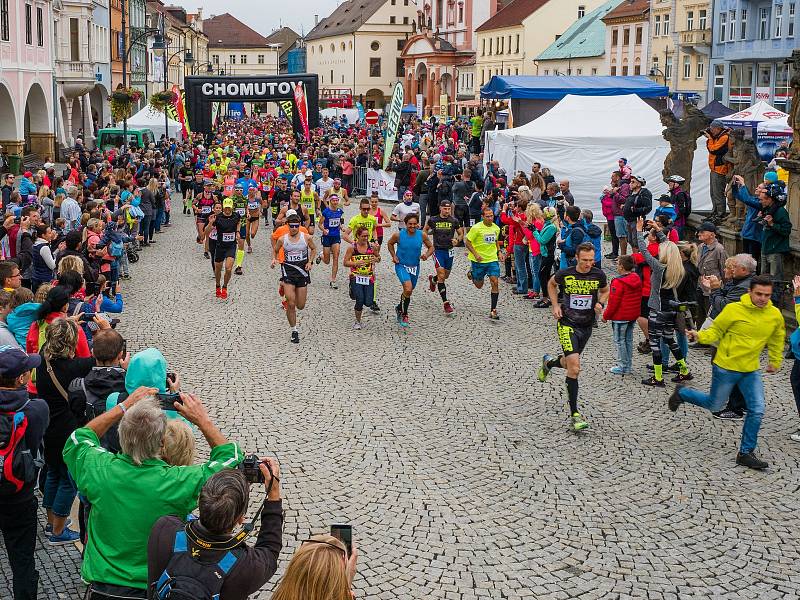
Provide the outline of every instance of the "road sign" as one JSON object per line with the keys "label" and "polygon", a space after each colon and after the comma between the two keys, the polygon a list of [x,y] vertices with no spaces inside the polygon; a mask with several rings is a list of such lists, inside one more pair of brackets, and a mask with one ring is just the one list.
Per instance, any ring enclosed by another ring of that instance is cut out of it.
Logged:
{"label": "road sign", "polygon": [[365,115],[365,119],[366,123],[370,125],[374,125],[378,123],[379,119],[379,114],[373,110],[369,110]]}

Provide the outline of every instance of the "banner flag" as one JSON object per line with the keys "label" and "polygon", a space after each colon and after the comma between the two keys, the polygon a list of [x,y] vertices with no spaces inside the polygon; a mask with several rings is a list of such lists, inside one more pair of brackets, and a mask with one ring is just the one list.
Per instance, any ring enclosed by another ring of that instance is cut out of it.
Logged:
{"label": "banner flag", "polygon": [[388,166],[401,118],[404,98],[404,91],[402,83],[398,82],[395,86],[389,108],[387,120],[387,128],[385,134],[384,146],[383,169],[385,170]]}
{"label": "banner flag", "polygon": [[362,103],[360,102],[356,102],[356,107],[358,111],[359,117],[359,121],[364,122],[365,118],[365,111]]}
{"label": "banner flag", "polygon": [[303,83],[300,82],[296,84],[294,92],[295,100],[295,104],[297,107],[299,119],[305,138],[308,142],[310,139],[310,134],[308,120],[308,107]]}
{"label": "banner flag", "polygon": [[286,100],[278,102],[280,108],[287,120],[292,121],[293,119],[293,104],[291,100]]}

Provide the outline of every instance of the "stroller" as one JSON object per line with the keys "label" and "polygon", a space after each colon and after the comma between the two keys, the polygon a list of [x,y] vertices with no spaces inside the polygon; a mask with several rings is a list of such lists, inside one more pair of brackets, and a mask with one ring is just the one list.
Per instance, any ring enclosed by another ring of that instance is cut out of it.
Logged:
{"label": "stroller", "polygon": [[138,262],[139,259],[139,255],[136,248],[135,249],[134,244],[126,244],[126,252],[128,260],[131,264]]}

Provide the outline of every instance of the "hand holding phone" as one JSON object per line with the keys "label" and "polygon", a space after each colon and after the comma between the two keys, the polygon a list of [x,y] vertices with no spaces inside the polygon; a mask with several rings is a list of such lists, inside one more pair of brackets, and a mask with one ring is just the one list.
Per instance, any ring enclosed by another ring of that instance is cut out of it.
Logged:
{"label": "hand holding phone", "polygon": [[331,536],[336,538],[343,542],[347,550],[348,557],[352,554],[352,525],[346,524],[333,524],[330,529],[331,533]]}

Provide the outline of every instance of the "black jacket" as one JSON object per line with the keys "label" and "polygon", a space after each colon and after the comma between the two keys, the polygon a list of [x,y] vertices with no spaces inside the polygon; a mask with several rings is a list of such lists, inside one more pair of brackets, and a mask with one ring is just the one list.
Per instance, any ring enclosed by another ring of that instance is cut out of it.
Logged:
{"label": "black jacket", "polygon": [[[120,367],[94,366],[90,372],[84,376],[73,379],[67,389],[72,406],[85,406],[85,415],[80,425],[82,425],[105,412],[106,408],[106,400],[111,393],[127,394],[125,383],[126,371]],[[115,423],[100,440],[101,446],[115,453],[120,452],[118,427]]]}
{"label": "black jacket", "polygon": [[652,194],[648,189],[643,187],[636,193],[631,193],[626,200],[623,209],[623,215],[626,220],[630,222],[636,221],[640,217],[645,217],[652,211]]}
{"label": "black jacket", "polygon": [[[28,421],[25,437],[26,446],[34,456],[41,455],[44,434],[49,424],[49,411],[47,403],[43,400],[38,398],[30,399],[26,388],[21,388],[16,390],[0,389],[0,412],[15,412],[21,409]],[[23,486],[19,493],[8,496],[0,495],[0,507],[30,501],[33,497],[34,479]]]}

